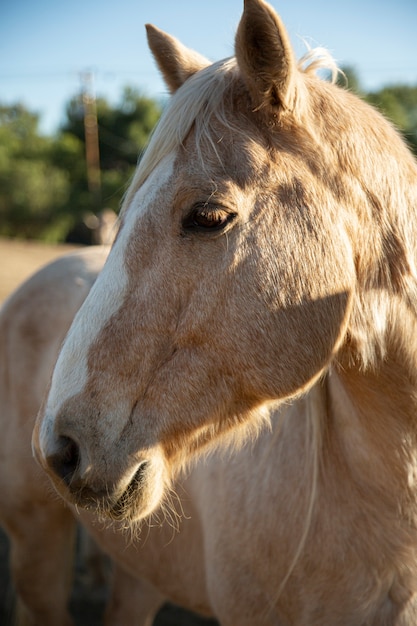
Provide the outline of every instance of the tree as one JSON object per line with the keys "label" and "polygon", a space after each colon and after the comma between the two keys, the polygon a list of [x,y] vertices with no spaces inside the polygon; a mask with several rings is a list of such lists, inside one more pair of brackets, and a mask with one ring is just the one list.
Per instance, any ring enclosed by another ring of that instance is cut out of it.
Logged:
{"label": "tree", "polygon": [[54,239],[53,231],[56,225],[56,215],[68,201],[70,190],[70,182],[65,170],[57,167],[49,157],[52,141],[40,136],[38,127],[39,119],[37,115],[29,112],[24,106],[18,105],[0,107],[0,233],[2,236],[31,238],[48,237],[48,232]]}
{"label": "tree", "polygon": [[153,100],[130,88],[125,88],[120,105],[112,106],[104,99],[99,99],[97,103],[102,179],[102,207],[95,205],[88,187],[86,169],[83,100],[76,96],[67,105],[67,120],[55,137],[44,137],[39,132],[39,116],[30,112],[22,105],[0,107],[0,235],[9,237],[38,238],[46,240],[64,240],[67,232],[86,215],[100,208],[112,208],[117,212],[126,187],[136,165],[139,154],[143,151],[151,131],[160,116],[160,106]]}

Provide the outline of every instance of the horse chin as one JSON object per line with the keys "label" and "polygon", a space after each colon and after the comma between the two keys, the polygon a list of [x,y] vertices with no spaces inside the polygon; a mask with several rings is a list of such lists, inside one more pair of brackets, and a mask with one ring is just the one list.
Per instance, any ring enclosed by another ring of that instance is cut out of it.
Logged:
{"label": "horse chin", "polygon": [[102,511],[106,517],[116,521],[131,523],[141,520],[151,514],[159,505],[163,497],[164,491],[164,482],[149,462],[144,461],[139,467],[131,480],[121,495],[112,506]]}

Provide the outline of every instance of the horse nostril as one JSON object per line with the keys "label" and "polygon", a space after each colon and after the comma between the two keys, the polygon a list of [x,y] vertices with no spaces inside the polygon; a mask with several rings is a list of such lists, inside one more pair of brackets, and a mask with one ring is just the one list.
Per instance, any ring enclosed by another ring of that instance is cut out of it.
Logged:
{"label": "horse nostril", "polygon": [[58,443],[59,449],[52,455],[48,459],[48,464],[53,470],[64,482],[68,486],[69,486],[78,468],[80,460],[80,452],[77,443],[68,437],[61,436],[63,437],[59,437]]}

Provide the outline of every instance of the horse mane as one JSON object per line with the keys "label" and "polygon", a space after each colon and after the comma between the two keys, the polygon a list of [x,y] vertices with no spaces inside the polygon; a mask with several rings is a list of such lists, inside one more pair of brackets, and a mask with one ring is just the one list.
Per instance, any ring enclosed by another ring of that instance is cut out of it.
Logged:
{"label": "horse mane", "polygon": [[[197,146],[204,138],[215,148],[210,132],[209,123],[210,118],[214,114],[224,127],[231,128],[231,121],[226,115],[222,105],[225,92],[231,81],[238,73],[236,57],[229,57],[212,64],[190,77],[170,99],[151,135],[148,145],[141,158],[130,186],[126,194],[122,208],[122,213],[131,202],[135,194],[158,164],[177,147],[182,144],[195,123],[199,122],[197,130]],[[297,63],[299,71],[307,75],[312,75],[321,70],[325,70],[330,73],[332,83],[340,72],[332,56],[324,47],[309,48]],[[237,127],[232,127],[234,131],[243,132]]]}

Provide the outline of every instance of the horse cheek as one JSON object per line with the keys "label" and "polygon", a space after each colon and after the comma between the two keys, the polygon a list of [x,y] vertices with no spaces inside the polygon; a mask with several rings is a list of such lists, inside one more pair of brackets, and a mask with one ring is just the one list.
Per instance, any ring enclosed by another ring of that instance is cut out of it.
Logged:
{"label": "horse cheek", "polygon": [[[291,253],[272,251],[264,246],[255,246],[260,252],[243,271],[240,291],[246,289],[245,300],[253,304],[239,323],[239,335],[236,339],[235,351],[240,352],[242,360],[240,366],[246,374],[244,386],[252,389],[252,394],[262,400],[287,398],[304,391],[316,380],[335,355],[345,338],[351,310],[355,276],[353,267],[327,262],[318,263],[318,254],[306,259],[300,251],[304,249],[301,243],[291,248]],[[329,241],[326,246],[329,257],[333,257],[333,244]],[[250,359],[245,359],[245,354],[250,355]],[[249,368],[244,362],[252,364]]]}
{"label": "horse cheek", "polygon": [[252,389],[251,395],[260,401],[286,399],[305,391],[318,379],[339,348],[345,336],[347,323],[349,316],[351,298],[348,292],[342,292],[324,298],[295,305],[271,314],[268,322],[246,334],[247,354],[252,355],[248,360],[243,353],[240,367],[244,377],[243,387],[248,390]]}

